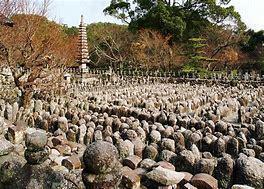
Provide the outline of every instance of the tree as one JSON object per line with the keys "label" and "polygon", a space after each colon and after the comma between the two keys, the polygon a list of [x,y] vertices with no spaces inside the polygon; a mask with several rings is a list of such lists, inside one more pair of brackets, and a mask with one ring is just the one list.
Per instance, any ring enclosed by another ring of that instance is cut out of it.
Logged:
{"label": "tree", "polygon": [[207,28],[202,32],[201,37],[201,38],[205,39],[206,46],[205,46],[204,50],[205,56],[211,61],[207,61],[207,70],[221,69],[229,67],[234,67],[235,65],[240,66],[238,65],[241,60],[242,56],[242,52],[240,50],[240,43],[244,41],[245,41],[246,37],[243,33],[236,33],[229,29],[225,29],[219,26],[215,26],[213,27]]}
{"label": "tree", "polygon": [[67,27],[69,26],[65,24],[64,26],[63,24],[63,31],[69,36],[77,36],[78,34],[78,28],[74,26],[71,27]]}
{"label": "tree", "polygon": [[104,12],[120,19],[129,25],[129,29],[134,30],[138,30],[146,28],[157,30],[165,35],[173,35],[174,39],[179,40],[187,40],[194,37],[199,37],[204,28],[214,25],[219,25],[227,27],[227,24],[235,30],[244,30],[244,25],[240,17],[239,13],[235,11],[233,6],[228,6],[230,0],[172,0],[121,0],[112,0],[110,5],[104,10]]}
{"label": "tree", "polygon": [[[34,92],[38,91],[51,90],[59,86],[59,82],[62,72],[59,71],[63,68],[65,64],[73,59],[72,53],[69,53],[68,48],[68,39],[61,26],[40,15],[32,14],[20,14],[12,17],[15,24],[13,28],[3,27],[0,30],[0,40],[3,44],[5,48],[1,58],[4,65],[8,66],[11,70],[15,85],[21,91],[22,95],[20,100],[21,106],[27,107]],[[40,7],[42,14],[44,14],[42,7]]]}
{"label": "tree", "polygon": [[263,74],[264,72],[264,30],[263,30],[256,32],[252,30],[249,30],[245,33],[248,37],[248,39],[241,44],[242,51],[248,55],[248,60],[249,64],[245,66],[251,69],[260,70]]}
{"label": "tree", "polygon": [[135,62],[137,62],[137,66],[141,67],[141,68],[149,70],[150,69],[156,69],[169,70],[178,68],[181,66],[185,59],[185,57],[180,53],[182,50],[180,45],[170,45],[171,36],[166,37],[159,33],[160,32],[149,30],[142,30],[139,34],[138,40],[132,43],[131,50],[133,57],[135,58]]}
{"label": "tree", "polygon": [[92,24],[87,26],[88,39],[88,43],[90,51],[90,57],[93,63],[93,66],[100,67],[106,67],[110,66],[116,69],[116,68],[125,67],[128,63],[131,64],[131,57],[130,48],[131,44],[135,37],[135,35],[128,31],[126,26],[108,23],[98,23]]}

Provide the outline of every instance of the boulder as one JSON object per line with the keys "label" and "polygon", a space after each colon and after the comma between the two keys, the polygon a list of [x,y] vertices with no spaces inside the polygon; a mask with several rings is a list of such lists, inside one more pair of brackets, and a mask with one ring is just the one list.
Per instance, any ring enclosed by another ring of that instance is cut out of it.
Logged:
{"label": "boulder", "polygon": [[257,188],[255,189],[260,189],[264,187],[264,181],[263,183],[264,177],[264,163],[260,160],[253,157],[247,157],[246,155],[242,154],[240,154],[240,156],[236,161],[236,163],[234,173],[234,182],[237,184],[245,184]]}

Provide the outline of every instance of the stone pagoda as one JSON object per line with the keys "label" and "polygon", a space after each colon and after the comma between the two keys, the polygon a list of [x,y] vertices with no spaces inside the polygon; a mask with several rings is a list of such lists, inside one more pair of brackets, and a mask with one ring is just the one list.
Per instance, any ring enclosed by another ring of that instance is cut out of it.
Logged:
{"label": "stone pagoda", "polygon": [[78,46],[78,50],[77,63],[79,64],[79,68],[82,74],[88,71],[87,65],[90,61],[89,59],[89,55],[87,41],[86,24],[84,24],[83,14],[82,16],[81,14],[81,21],[79,27],[79,35]]}

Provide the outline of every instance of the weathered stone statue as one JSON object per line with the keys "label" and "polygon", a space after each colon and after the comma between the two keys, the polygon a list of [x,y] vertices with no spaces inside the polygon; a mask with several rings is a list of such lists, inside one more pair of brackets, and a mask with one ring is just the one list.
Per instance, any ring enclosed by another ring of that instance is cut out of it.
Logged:
{"label": "weathered stone statue", "polygon": [[82,173],[82,176],[84,184],[87,189],[116,189],[121,180],[121,165],[118,159],[118,152],[115,146],[108,142],[100,141],[95,142],[88,146],[83,156],[84,165],[85,167]]}

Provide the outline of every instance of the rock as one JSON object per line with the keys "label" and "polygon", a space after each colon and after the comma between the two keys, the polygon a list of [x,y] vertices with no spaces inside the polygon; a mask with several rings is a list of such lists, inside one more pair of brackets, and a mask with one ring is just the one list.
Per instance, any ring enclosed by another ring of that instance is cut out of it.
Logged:
{"label": "rock", "polygon": [[151,167],[152,169],[152,167],[156,162],[154,160],[150,159],[144,159],[139,163],[139,167],[141,168],[145,168],[143,169],[149,170]]}
{"label": "rock", "polygon": [[161,144],[161,148],[164,150],[169,150],[170,151],[175,152],[175,144],[174,140],[166,138],[163,138]]}
{"label": "rock", "polygon": [[216,179],[210,175],[204,173],[200,173],[193,176],[193,178],[191,180],[191,184],[199,189],[217,189],[218,187],[218,183]]}
{"label": "rock", "polygon": [[259,119],[256,123],[256,130],[255,128],[256,132],[257,139],[262,140],[264,139],[264,122],[260,120]]}
{"label": "rock", "polygon": [[168,161],[166,162],[174,163],[176,161],[177,155],[175,153],[168,150],[162,150],[160,154],[160,155],[159,159],[163,161]]}
{"label": "rock", "polygon": [[245,185],[233,185],[231,189],[253,189],[255,188]]}
{"label": "rock", "polygon": [[261,154],[260,152],[259,158],[263,163],[264,161],[264,152],[262,152]]}
{"label": "rock", "polygon": [[185,146],[185,139],[182,133],[178,131],[173,134],[173,138],[175,142],[175,144]]}
{"label": "rock", "polygon": [[255,157],[255,151],[252,149],[243,148],[241,151],[241,153],[243,153],[248,156]]}
{"label": "rock", "polygon": [[129,171],[124,171],[122,174],[122,185],[127,188],[134,189],[139,189],[140,187],[140,177],[133,171],[131,171],[127,170]]}
{"label": "rock", "polygon": [[50,151],[49,158],[52,162],[53,161],[58,157],[60,156],[60,152],[59,151],[55,149],[51,149]]}
{"label": "rock", "polygon": [[191,134],[188,141],[188,145],[190,146],[194,144],[198,144],[201,139],[202,139],[201,135],[196,132],[195,132]]}
{"label": "rock", "polygon": [[79,169],[81,168],[81,162],[78,156],[74,155],[70,157],[62,160],[62,166],[63,166],[70,170]]}
{"label": "rock", "polygon": [[126,166],[130,167],[132,170],[136,169],[138,165],[141,161],[142,159],[139,157],[135,155],[131,156],[130,156],[124,159],[123,160],[123,165]]}
{"label": "rock", "polygon": [[66,133],[68,130],[68,121],[66,117],[58,117],[58,121],[57,119],[58,123],[58,128],[59,128],[64,132]]}
{"label": "rock", "polygon": [[65,145],[67,140],[64,140],[66,139],[62,136],[56,136],[58,137],[54,137],[51,139],[51,143],[52,141],[53,146],[61,145]]}
{"label": "rock", "polygon": [[13,116],[12,107],[9,103],[7,103],[4,113],[5,120],[6,118],[8,121],[12,121]]}
{"label": "rock", "polygon": [[8,155],[4,158],[3,157],[0,157],[0,188],[7,188],[10,183],[12,183],[20,177],[22,167],[23,167],[25,163],[23,161],[25,160],[19,156],[17,156],[13,154],[11,155],[12,154]]}
{"label": "rock", "polygon": [[102,141],[103,139],[102,131],[98,130],[97,129],[94,133],[94,141]]}
{"label": "rock", "polygon": [[156,163],[152,166],[152,168],[159,167],[159,166],[166,169],[170,170],[175,171],[175,169],[174,165],[173,165],[170,163],[166,161],[160,161]]}
{"label": "rock", "polygon": [[34,110],[36,112],[41,112],[43,108],[43,104],[41,100],[36,100]]}
{"label": "rock", "polygon": [[78,129],[78,143],[83,144],[84,144],[84,140],[87,130],[87,128],[85,124],[84,124],[80,125],[80,127]]}
{"label": "rock", "polygon": [[263,149],[261,146],[257,145],[253,145],[253,149],[255,153],[256,157],[259,157],[260,153],[264,150]]}
{"label": "rock", "polygon": [[150,146],[146,146],[143,152],[143,157],[144,159],[148,158],[154,160],[155,160],[158,154],[158,150],[152,145],[148,145]]}
{"label": "rock", "polygon": [[40,164],[47,160],[49,156],[49,152],[48,149],[45,148],[45,149],[38,151],[35,152],[28,149],[26,149],[24,154],[25,158],[29,164],[36,165],[36,164]]}
{"label": "rock", "polygon": [[126,134],[125,139],[127,139],[131,141],[135,140],[137,138],[137,134],[136,131],[129,129],[129,131],[128,129],[126,133],[125,136]]}
{"label": "rock", "polygon": [[62,161],[68,157],[58,156],[54,159],[54,161],[58,166],[62,166]]}
{"label": "rock", "polygon": [[224,154],[223,157],[217,159],[217,165],[214,171],[214,176],[218,181],[220,189],[221,188],[228,188],[230,185],[232,181],[232,177],[233,173],[234,162],[231,156],[227,154]]}
{"label": "rock", "polygon": [[25,133],[25,128],[22,126],[17,126],[11,125],[13,126],[8,127],[7,135],[7,139],[13,143],[15,144],[19,144],[23,142],[24,141]]}
{"label": "rock", "polygon": [[1,139],[0,142],[0,156],[6,155],[13,151],[14,149],[14,145],[10,142],[5,139]]}
{"label": "rock", "polygon": [[215,126],[215,132],[220,132],[225,135],[227,132],[227,124],[225,122],[221,121],[220,121],[216,123]]}
{"label": "rock", "polygon": [[152,132],[151,130],[150,137],[150,141],[154,143],[156,143],[161,141],[161,136],[160,132],[159,132],[155,130],[153,130]]}
{"label": "rock", "polygon": [[135,148],[133,143],[129,140],[126,140],[124,141],[126,145],[128,148],[128,152],[129,156],[134,155],[134,150]]}
{"label": "rock", "polygon": [[159,166],[150,172],[146,174],[146,177],[151,180],[155,181],[163,185],[169,186],[172,185],[177,184],[183,179],[185,175],[183,173],[177,172],[163,168]]}
{"label": "rock", "polygon": [[177,156],[177,160],[175,162],[176,165],[175,166],[177,171],[184,171],[192,173],[194,172],[195,157],[193,153],[191,151],[187,150],[184,150]]}
{"label": "rock", "polygon": [[236,161],[236,163],[234,173],[234,182],[237,184],[244,184],[260,189],[264,187],[263,179],[264,181],[264,163],[258,159],[257,159],[253,157],[248,157],[242,154],[240,154],[240,156]]}
{"label": "rock", "polygon": [[191,183],[186,183],[183,187],[183,189],[197,189],[197,188],[190,184]]}
{"label": "rock", "polygon": [[230,138],[227,143],[227,147],[226,149],[228,154],[229,154],[233,157],[237,157],[239,152],[239,143],[237,139],[235,138]]}
{"label": "rock", "polygon": [[142,142],[143,141],[138,138],[137,138],[131,142],[134,144],[134,154],[140,157],[141,159],[143,155],[143,151],[145,147],[145,144]]}
{"label": "rock", "polygon": [[214,153],[216,157],[220,157],[224,152],[225,154],[226,146],[225,142],[222,138],[218,138],[214,143]]}
{"label": "rock", "polygon": [[56,172],[61,172],[66,174],[70,172],[69,171],[65,166],[61,166],[58,165],[54,166],[51,168]]}
{"label": "rock", "polygon": [[116,144],[119,154],[119,156],[122,160],[123,159],[129,156],[130,154],[129,146],[127,142],[126,142],[121,139],[119,139]]}
{"label": "rock", "polygon": [[206,173],[210,175],[212,175],[215,167],[215,164],[214,159],[204,159],[204,158],[200,160],[195,164],[195,173]]}
{"label": "rock", "polygon": [[76,131],[72,130],[74,129],[69,129],[66,134],[68,141],[75,142],[76,142],[77,135]]}
{"label": "rock", "polygon": [[208,159],[212,159],[213,157],[211,153],[209,152],[203,152],[202,155],[203,158]]}
{"label": "rock", "polygon": [[202,143],[202,151],[204,151],[213,152],[212,147],[213,142],[212,138],[208,137],[210,136],[205,136],[204,138],[203,136]]}
{"label": "rock", "polygon": [[107,142],[101,141],[97,141],[99,142],[95,142],[88,146],[84,153],[83,160],[85,168],[83,170],[82,174],[82,178],[86,188],[107,188],[112,189],[117,188],[117,187],[121,180],[121,167],[119,162],[118,161],[118,154],[117,150],[113,144]]}
{"label": "rock", "polygon": [[191,173],[185,172],[180,172],[183,173],[185,175],[181,182],[178,184],[181,186],[185,185],[185,184],[190,182],[190,181],[193,176]]}
{"label": "rock", "polygon": [[41,131],[39,130],[37,131],[26,135],[26,139],[25,141],[27,148],[28,149],[32,151],[34,151],[43,150],[46,144],[48,139],[45,131]]}
{"label": "rock", "polygon": [[83,160],[87,170],[91,173],[97,174],[102,173],[104,174],[112,171],[118,162],[117,161],[118,157],[118,153],[116,148],[111,144],[107,142],[101,141],[97,141],[99,142],[95,142],[88,146],[84,153]]}

